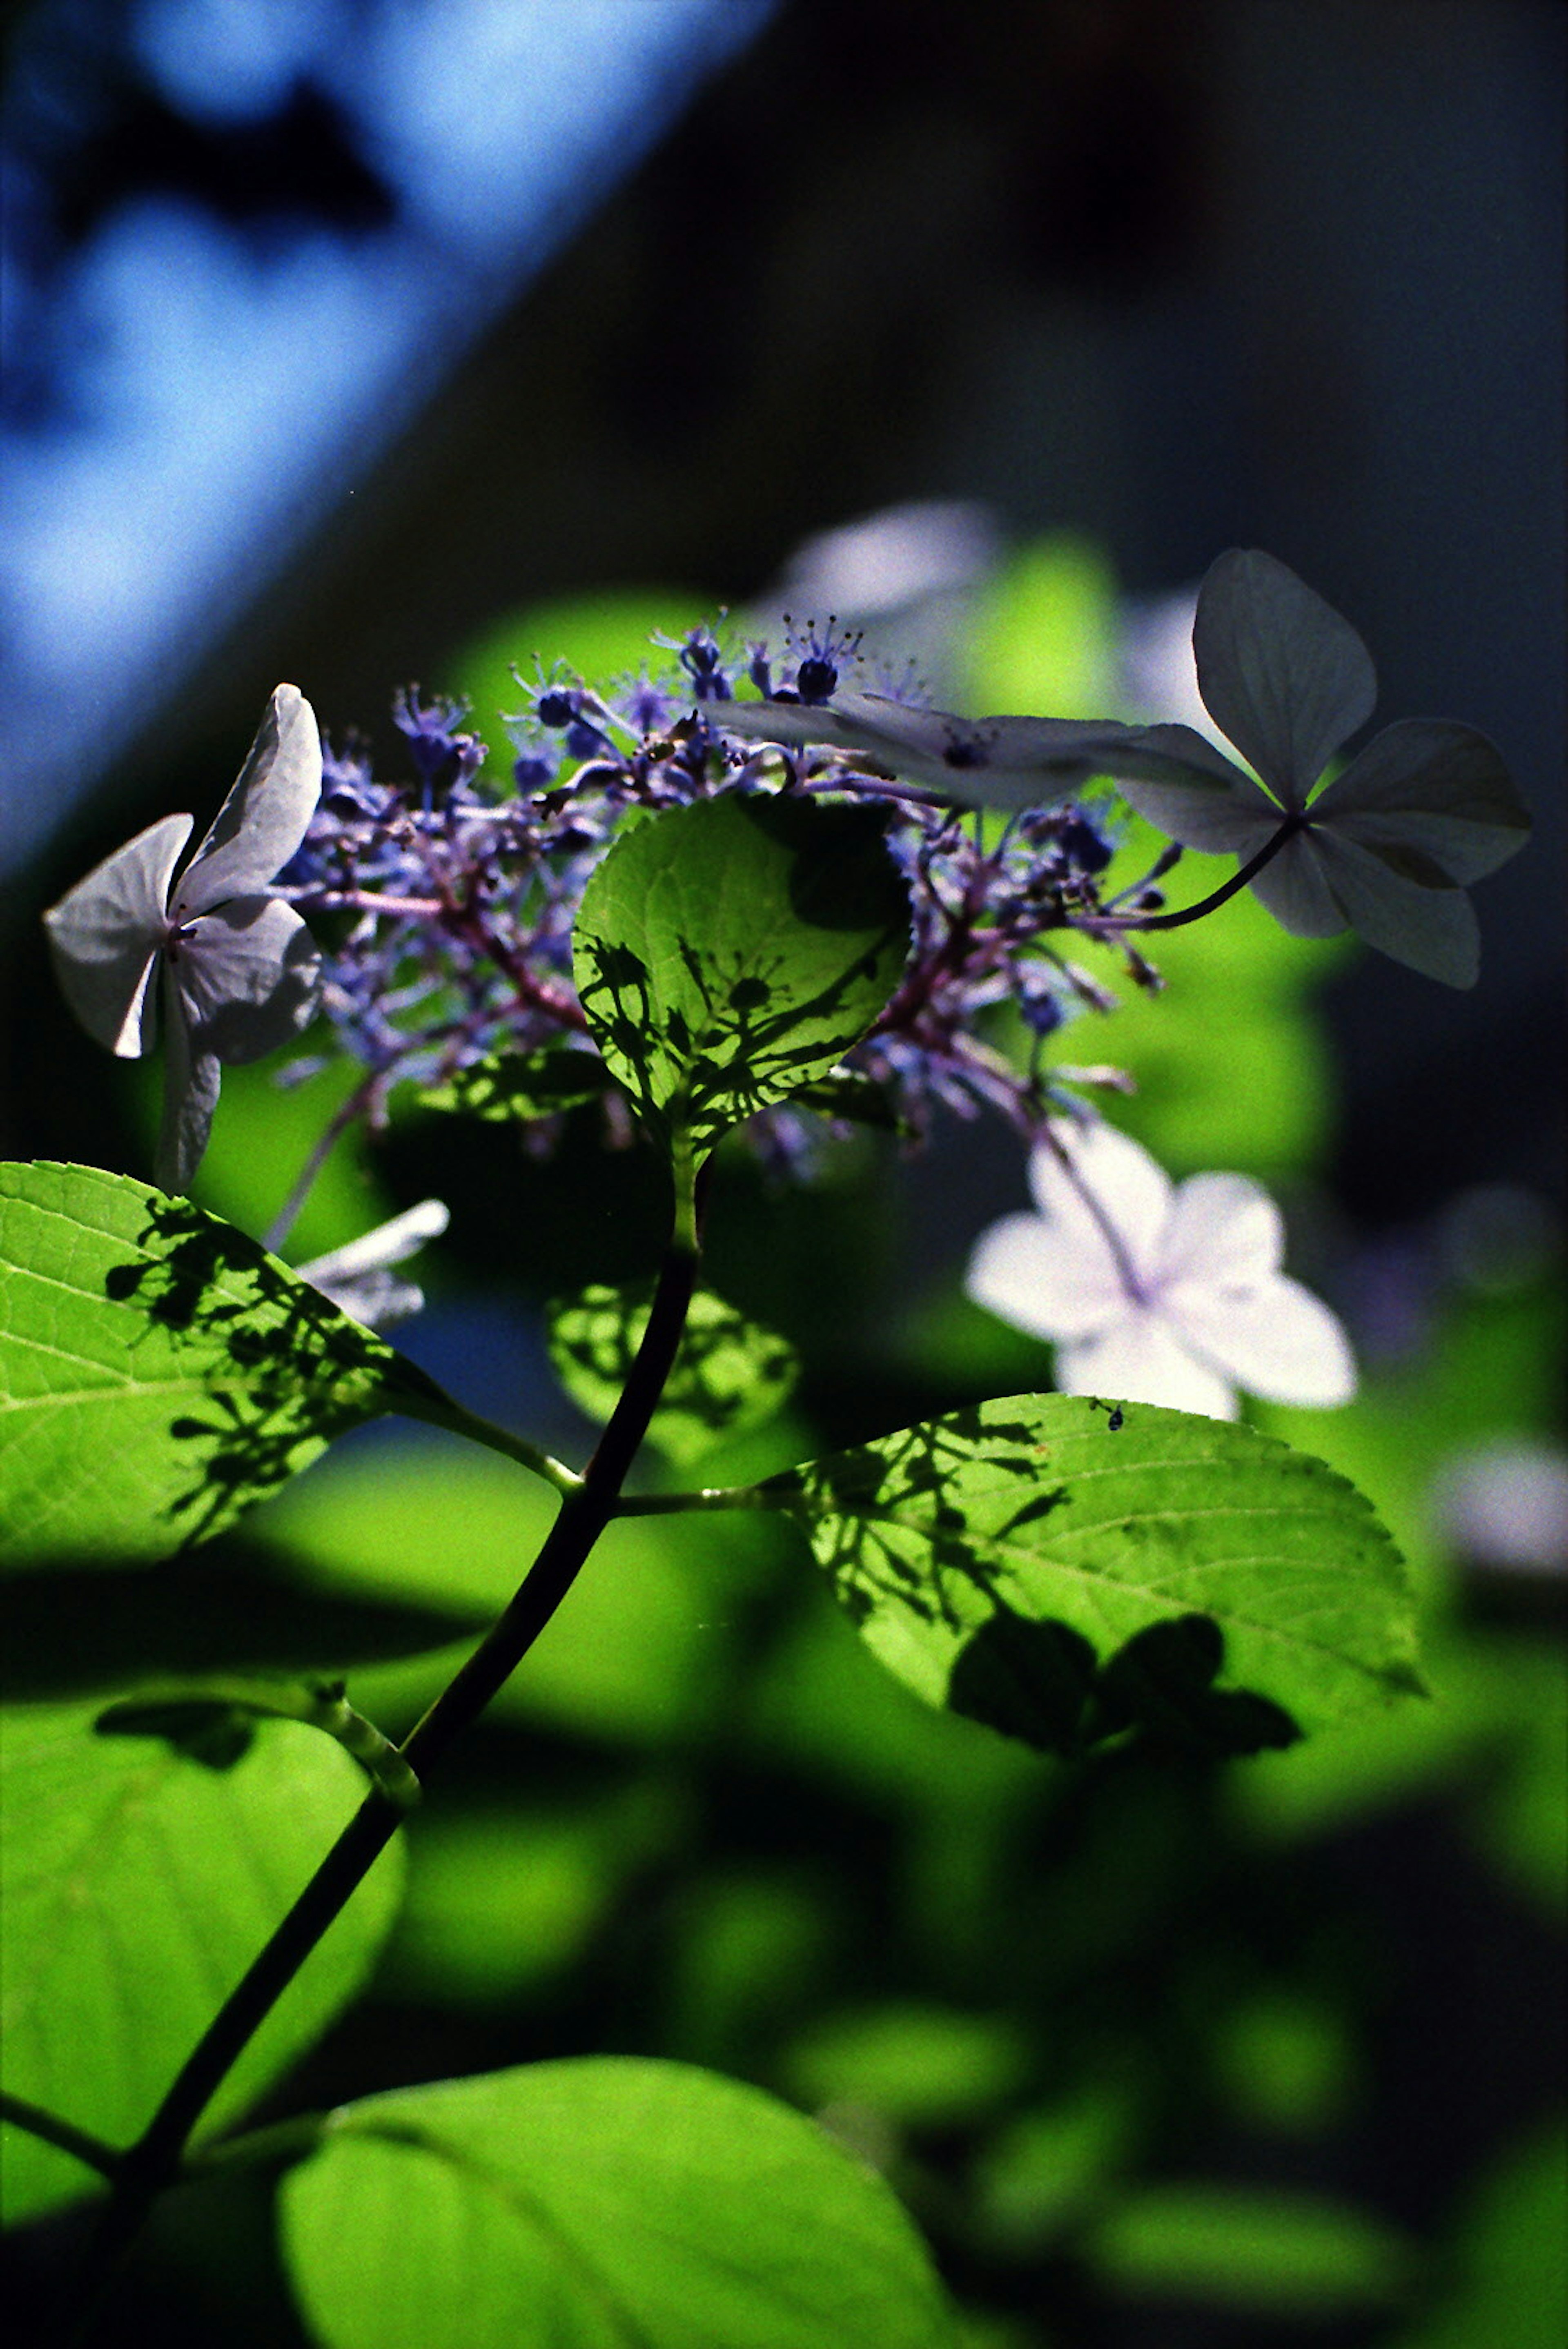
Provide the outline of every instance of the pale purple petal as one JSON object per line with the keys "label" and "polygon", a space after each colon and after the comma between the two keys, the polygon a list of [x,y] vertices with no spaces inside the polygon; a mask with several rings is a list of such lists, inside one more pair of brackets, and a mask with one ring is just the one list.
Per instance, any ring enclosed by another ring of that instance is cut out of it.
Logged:
{"label": "pale purple petal", "polygon": [[1347,917],[1329,883],[1319,853],[1319,836],[1314,829],[1296,833],[1253,877],[1249,885],[1253,895],[1293,936],[1317,937],[1338,935],[1347,926]]}
{"label": "pale purple petal", "polygon": [[1158,1274],[1162,1237],[1172,1198],[1172,1185],[1156,1161],[1134,1141],[1103,1121],[1082,1126],[1057,1124],[1052,1130],[1056,1146],[1042,1143],[1030,1156],[1029,1181],[1040,1211],[1060,1233],[1064,1242],[1090,1260],[1096,1251],[1123,1265],[1123,1286],[1151,1285]]}
{"label": "pale purple petal", "polygon": [[1401,720],[1381,730],[1313,804],[1314,821],[1330,823],[1335,833],[1385,853],[1386,862],[1407,853],[1408,877],[1464,885],[1485,877],[1526,843],[1532,820],[1494,744],[1475,730],[1444,720]]}
{"label": "pale purple petal", "polygon": [[799,746],[819,745],[869,758],[888,771],[965,803],[1014,809],[1033,807],[1059,798],[1096,775],[1117,773],[1123,752],[1130,756],[1142,730],[1114,720],[1073,720],[1016,715],[971,719],[940,710],[916,709],[885,697],[847,691],[819,706],[772,701],[729,703],[711,713],[721,728],[743,739]]}
{"label": "pale purple petal", "polygon": [[321,754],[315,715],[296,687],[285,684],[275,689],[245,762],[211,829],[180,882],[172,910],[180,919],[265,887],[296,852],[321,793]]}
{"label": "pale purple petal", "polygon": [[169,1195],[187,1193],[204,1153],[219,1094],[221,1066],[215,1054],[192,1043],[174,973],[165,962],[162,983],[165,1040],[163,1109],[155,1160],[155,1181]]}
{"label": "pale purple petal", "polygon": [[1036,1338],[1077,1338],[1101,1329],[1128,1309],[1126,1291],[1105,1238],[1092,1224],[1070,1227],[1030,1215],[1013,1215],[1002,1219],[981,1236],[972,1253],[963,1286],[973,1301]]}
{"label": "pale purple petal", "polygon": [[1299,810],[1333,753],[1370,718],[1376,700],[1376,676],[1367,649],[1354,628],[1282,562],[1258,550],[1231,550],[1211,566],[1199,591],[1194,630],[1194,649],[1203,701],[1223,732],[1287,805]]}
{"label": "pale purple petal", "polygon": [[1189,1178],[1178,1186],[1160,1249],[1161,1297],[1170,1294],[1170,1284],[1197,1283],[1225,1287],[1246,1287],[1267,1279],[1278,1270],[1283,1248],[1282,1219],[1273,1200],[1261,1185],[1237,1174],[1206,1174]]}
{"label": "pale purple petal", "polygon": [[175,972],[185,1019],[203,1049],[232,1063],[252,1061],[290,1040],[312,1016],[321,957],[301,916],[278,899],[239,897],[192,921],[190,932],[172,946],[169,958]]}
{"label": "pale purple petal", "polygon": [[1130,759],[1115,770],[1121,796],[1162,833],[1191,849],[1212,854],[1234,853],[1243,862],[1257,853],[1279,828],[1282,812],[1249,776],[1203,742],[1203,738],[1183,726],[1145,730],[1148,736],[1180,736],[1207,750],[1214,765],[1209,773],[1162,773],[1152,764],[1143,774],[1129,773]]}
{"label": "pale purple petal", "polygon": [[59,982],[71,1008],[89,1034],[120,1057],[138,1058],[151,1049],[156,1034],[157,998],[150,984],[154,958],[164,934],[168,892],[173,869],[193,824],[190,815],[170,815],[151,826],[105,860],[43,916]]}
{"label": "pale purple petal", "polygon": [[1354,1359],[1339,1321],[1321,1301],[1290,1278],[1277,1275],[1253,1288],[1228,1291],[1193,1282],[1165,1291],[1161,1307],[1180,1339],[1216,1371],[1249,1392],[1280,1402],[1328,1407],[1348,1402],[1356,1390]]}
{"label": "pale purple petal", "polygon": [[1137,1313],[1100,1336],[1058,1346],[1055,1357],[1056,1383],[1064,1392],[1095,1395],[1109,1401],[1146,1402],[1221,1419],[1237,1417],[1238,1401],[1231,1384],[1212,1368],[1194,1356],[1156,1313]]}
{"label": "pale purple petal", "polygon": [[1332,892],[1353,929],[1368,944],[1425,975],[1461,988],[1473,985],[1479,973],[1480,938],[1474,912],[1462,889],[1428,886],[1407,878],[1376,853],[1324,826],[1317,838],[1318,853]]}

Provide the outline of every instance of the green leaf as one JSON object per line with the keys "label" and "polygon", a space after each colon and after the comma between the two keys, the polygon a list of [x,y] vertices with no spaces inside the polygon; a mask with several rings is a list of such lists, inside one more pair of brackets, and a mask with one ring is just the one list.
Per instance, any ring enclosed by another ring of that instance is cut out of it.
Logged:
{"label": "green leaf", "polygon": [[[14,1710],[0,1722],[0,1766],[5,1828],[0,1943],[4,1962],[7,2087],[119,2147],[138,2136],[218,2007],[261,1948],[365,1794],[361,1770],[333,1740],[295,1722],[259,1722],[241,1752],[182,1750],[162,1739],[95,1735],[91,1706]],[[400,1849],[382,1857],[249,2047],[203,2120],[203,2136],[225,2124],[286,2069],[356,1994],[391,1922],[403,1873]],[[8,2222],[92,2190],[96,2180],[72,2159],[16,2130],[5,2132],[5,2212]]]}
{"label": "green leaf", "polygon": [[1143,1405],[1107,1406],[1084,1397],[1024,1394],[984,1403],[775,1477],[759,1489],[767,1503],[791,1511],[869,1647],[919,1695],[1063,1754],[1131,1727],[1209,1752],[1248,1752],[1280,1744],[1376,1699],[1417,1692],[1413,1606],[1397,1553],[1362,1495],[1322,1464],[1247,1427]]}
{"label": "green leaf", "polygon": [[488,1123],[522,1123],[541,1119],[597,1097],[610,1083],[608,1069],[597,1055],[582,1050],[559,1048],[525,1053],[497,1053],[458,1071],[442,1083],[421,1090],[415,1106],[420,1110],[471,1116]]}
{"label": "green leaf", "polygon": [[303,1467],[340,1433],[392,1408],[429,1411],[437,1392],[411,1365],[233,1226],[182,1200],[98,1169],[42,1164],[0,1165],[0,1414],[5,1462],[0,1494],[0,1562],[129,1560],[160,1557],[209,1537]]}
{"label": "green leaf", "polygon": [[282,2191],[285,2255],[310,2325],[327,2349],[421,2349],[461,2341],[466,2349],[951,2349],[953,2323],[918,2236],[888,2189],[809,2121],[748,2085],[667,2062],[604,2058],[551,2063],[378,2096],[334,2113],[323,2147],[286,2178]]}
{"label": "green leaf", "polygon": [[[786,1340],[757,1326],[709,1290],[693,1297],[676,1360],[648,1431],[649,1440],[679,1465],[692,1462],[723,1440],[764,1423],[780,1411],[794,1389],[799,1367]],[[651,1289],[625,1290],[596,1284],[573,1302],[551,1309],[548,1336],[552,1361],[568,1394],[590,1418],[607,1420],[623,1390],[647,1323]]]}
{"label": "green leaf", "polygon": [[680,1159],[700,1157],[729,1127],[822,1080],[870,1026],[893,991],[909,946],[909,911],[904,889],[885,848],[881,816],[865,808],[825,807],[808,800],[732,793],[640,822],[618,842],[587,886],[573,940],[576,980],[594,1037],[649,1126]]}

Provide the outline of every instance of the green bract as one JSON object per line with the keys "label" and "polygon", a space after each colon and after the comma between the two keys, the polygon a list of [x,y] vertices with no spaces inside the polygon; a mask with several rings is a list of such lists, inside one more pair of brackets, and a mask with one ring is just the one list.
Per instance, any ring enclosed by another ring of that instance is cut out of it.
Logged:
{"label": "green bract", "polygon": [[730,794],[638,823],[598,867],[585,893],[575,932],[574,967],[584,1009],[609,1067],[678,1164],[694,1165],[730,1127],[821,1081],[870,1027],[896,985],[909,945],[907,895],[883,844],[881,817],[867,808],[825,807],[808,800]]}
{"label": "green bract", "polygon": [[953,2322],[923,2247],[888,2188],[810,2121],[752,2087],[674,2063],[607,2057],[541,2064],[374,2097],[335,2113],[323,2148],[286,2178],[283,2191],[285,2255],[313,2330],[327,2349],[422,2349],[459,2341],[471,2349],[952,2349]]}
{"label": "green bract", "polygon": [[916,1693],[1045,1748],[1070,1754],[1100,1736],[1136,1726],[1219,1752],[1284,1744],[1360,1705],[1418,1691],[1412,1600],[1397,1553],[1363,1496],[1325,1465],[1249,1428],[1142,1404],[1114,1408],[1085,1397],[1021,1395],[987,1402],[771,1478],[760,1494],[794,1516],[869,1647]]}

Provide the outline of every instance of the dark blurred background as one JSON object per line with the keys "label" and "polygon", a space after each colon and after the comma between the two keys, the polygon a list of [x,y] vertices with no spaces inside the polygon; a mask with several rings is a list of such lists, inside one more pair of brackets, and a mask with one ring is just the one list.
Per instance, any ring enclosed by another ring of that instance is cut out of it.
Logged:
{"label": "dark blurred background", "polygon": [[[146,1094],[74,1031],[49,982],[36,916],[99,855],[171,807],[211,814],[279,677],[390,756],[393,688],[462,688],[614,612],[749,610],[843,588],[961,688],[1021,673],[963,650],[1033,549],[1054,581],[1094,578],[1101,649],[1132,647],[1227,544],[1266,546],[1355,619],[1378,662],[1382,714],[1460,717],[1495,737],[1536,815],[1535,844],[1480,890],[1482,981],[1462,997],[1368,954],[1331,959],[1297,1028],[1278,1030],[1270,1082],[1317,1102],[1305,1140],[1170,1143],[1168,1164],[1252,1164],[1292,1191],[1312,1270],[1352,1322],[1375,1376],[1339,1451],[1443,1595],[1454,1686],[1446,1728],[1324,1769],[1299,1800],[1261,1763],[1245,1797],[1179,1775],[995,1794],[995,1886],[975,1886],[971,1936],[940,1946],[969,1813],[940,1794],[979,1735],[928,1749],[910,1727],[780,1739],[721,1797],[691,1722],[619,1743],[589,1716],[513,1722],[474,1778],[654,1786],[683,1825],[650,1829],[559,1963],[458,1997],[413,1961],[300,2094],[348,2094],[357,2063],[422,2075],[608,2040],[723,2063],[877,2128],[986,2344],[1397,2341],[1404,2349],[1547,2340],[1532,2253],[1483,2238],[1490,2195],[1552,2106],[1562,1575],[1564,1475],[1553,1392],[1561,1240],[1563,15],[1542,0],[1068,0],[958,7],[944,0],[45,0],[8,20],[1,590],[5,1151],[145,1170]],[[756,1311],[819,1289],[798,1339],[818,1441],[961,1391],[984,1347],[960,1316],[897,1328],[888,1299],[952,1281],[979,1221],[1022,1198],[1017,1146],[966,1129],[884,1179],[898,1212],[852,1184],[781,1206],[740,1174],[715,1261]],[[1327,2307],[1242,2305],[1093,2236],[1128,2181],[1262,2176],[1366,2205],[1426,2247],[1419,2288]],[[549,1220],[547,1182],[485,1157],[456,1174],[451,1283],[410,1350],[504,1385],[538,1376],[523,1234]],[[1063,2001],[1086,2034],[995,2095],[845,2088],[797,2011],[939,2014],[911,2064],[966,2068],[939,2019],[979,2000],[1037,2026]],[[647,1249],[633,1190],[567,1143],[596,1235],[573,1274],[613,1278]],[[1257,977],[1244,957],[1206,1004],[1206,1058],[1252,1085]],[[819,535],[909,508],[898,580],[869,587]],[[376,1177],[393,1205],[440,1179],[414,1150]],[[773,1653],[776,1593],[747,1614],[746,1656]],[[189,2289],[201,2253],[172,2238],[162,2252]],[[702,1984],[724,1982],[734,2013],[711,2028]],[[1110,654],[1075,682],[1126,693]],[[827,1666],[797,1704],[839,1702]],[[665,2008],[630,1987],[665,1966]]]}

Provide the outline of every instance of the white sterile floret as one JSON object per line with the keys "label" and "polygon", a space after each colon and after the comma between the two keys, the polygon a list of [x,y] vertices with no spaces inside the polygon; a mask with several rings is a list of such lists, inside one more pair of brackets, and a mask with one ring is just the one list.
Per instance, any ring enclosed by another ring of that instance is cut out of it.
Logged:
{"label": "white sterile floret", "polygon": [[426,1199],[354,1241],[296,1267],[296,1273],[367,1329],[379,1330],[410,1319],[423,1309],[423,1291],[414,1281],[399,1278],[391,1268],[404,1262],[431,1239],[440,1237],[448,1228],[450,1212],[442,1201]]}
{"label": "white sterile floret", "polygon": [[193,825],[190,814],[166,816],[107,859],[44,916],[62,989],[87,1030],[119,1057],[141,1058],[155,1043],[160,1005],[167,1030],[163,1116],[156,1159],[156,1180],[169,1193],[187,1190],[205,1147],[218,1095],[221,1063],[252,1061],[290,1040],[312,1015],[320,960],[303,919],[267,888],[299,847],[321,792],[321,752],[314,713],[295,686],[276,688],[244,765],[205,839],[176,880],[173,871]]}
{"label": "white sterile floret", "polygon": [[1109,1125],[1058,1130],[1031,1155],[1029,1176],[1038,1213],[1008,1216],[981,1237],[964,1284],[971,1297],[1001,1318],[1055,1345],[1056,1385],[1064,1392],[1158,1404],[1220,1418],[1236,1417],[1238,1390],[1282,1402],[1331,1406],[1350,1401],[1356,1384],[1353,1357],[1339,1321],[1314,1295],[1280,1271],[1283,1228],[1278,1209],[1262,1187],[1242,1175],[1208,1173],[1174,1185],[1147,1151]]}

